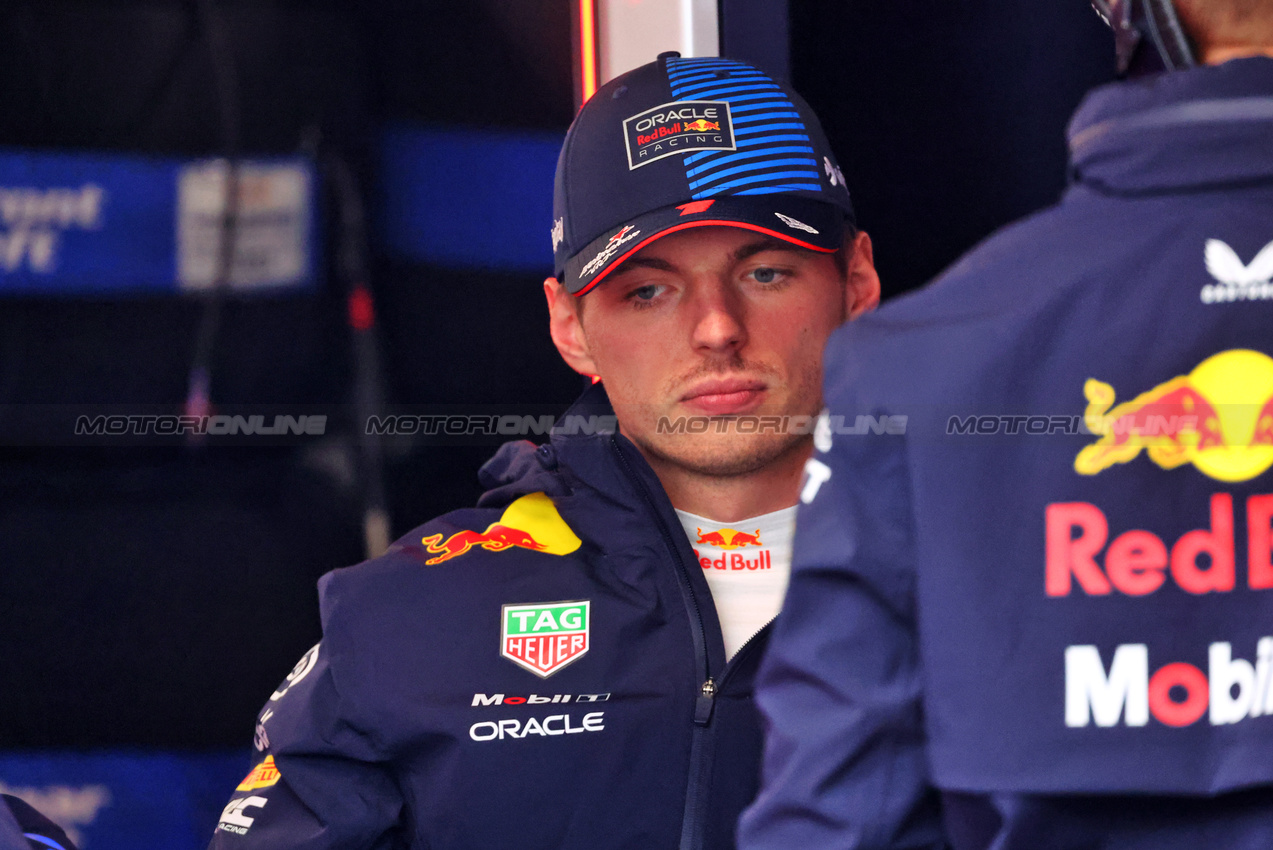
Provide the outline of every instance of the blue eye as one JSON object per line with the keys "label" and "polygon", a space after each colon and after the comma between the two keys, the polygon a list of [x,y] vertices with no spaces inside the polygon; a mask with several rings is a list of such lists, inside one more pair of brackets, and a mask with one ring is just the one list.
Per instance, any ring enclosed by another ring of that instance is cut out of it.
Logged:
{"label": "blue eye", "polygon": [[780,272],[772,268],[762,267],[751,272],[752,276],[758,283],[767,284],[775,282]]}
{"label": "blue eye", "polygon": [[660,284],[650,284],[633,289],[626,297],[630,300],[641,302],[648,302],[653,300],[661,294],[665,287]]}

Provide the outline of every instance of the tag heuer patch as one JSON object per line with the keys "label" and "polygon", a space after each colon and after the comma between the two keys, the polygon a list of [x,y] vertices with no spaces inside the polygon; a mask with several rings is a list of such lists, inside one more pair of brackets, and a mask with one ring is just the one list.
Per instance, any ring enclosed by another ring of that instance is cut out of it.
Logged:
{"label": "tag heuer patch", "polygon": [[623,120],[625,139],[630,170],[668,156],[706,150],[735,150],[735,141],[729,102],[724,101],[675,101],[658,106]]}
{"label": "tag heuer patch", "polygon": [[586,653],[589,647],[590,621],[590,600],[525,604],[507,604],[502,606],[501,655],[540,677],[547,678]]}

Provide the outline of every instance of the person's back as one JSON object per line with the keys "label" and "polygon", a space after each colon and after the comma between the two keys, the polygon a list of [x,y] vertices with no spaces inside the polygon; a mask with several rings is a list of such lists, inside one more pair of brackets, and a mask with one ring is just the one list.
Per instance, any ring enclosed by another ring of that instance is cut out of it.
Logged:
{"label": "person's back", "polygon": [[[905,436],[827,436],[817,498],[800,516],[795,574],[762,679],[761,706],[772,721],[764,792],[744,820],[742,847],[776,847],[836,839],[838,846],[996,848],[1255,848],[1273,845],[1273,472],[1273,58],[1253,57],[1117,84],[1090,95],[1069,130],[1074,182],[1058,206],[991,237],[930,287],[835,335],[827,353],[827,396],[831,414],[907,417]],[[810,728],[813,714],[837,720]]]}

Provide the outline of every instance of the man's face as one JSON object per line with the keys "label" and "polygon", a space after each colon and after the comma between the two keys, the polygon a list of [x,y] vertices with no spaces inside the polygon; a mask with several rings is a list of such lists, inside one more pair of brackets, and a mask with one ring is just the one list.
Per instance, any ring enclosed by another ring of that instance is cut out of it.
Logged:
{"label": "man's face", "polygon": [[[574,306],[564,290],[549,291],[554,340],[572,368],[602,377],[622,430],[658,470],[666,465],[705,476],[744,476],[805,448],[810,436],[764,425],[761,416],[816,416],[821,406],[822,351],[829,334],[850,315],[872,306],[878,296],[878,281],[870,268],[874,289],[861,283],[860,265],[870,263],[869,240],[862,234],[847,249],[867,256],[849,257],[849,275],[841,274],[833,255],[813,252],[745,229],[712,226],[685,230],[659,239],[628,260]],[[704,424],[672,434],[670,425],[683,417]]]}

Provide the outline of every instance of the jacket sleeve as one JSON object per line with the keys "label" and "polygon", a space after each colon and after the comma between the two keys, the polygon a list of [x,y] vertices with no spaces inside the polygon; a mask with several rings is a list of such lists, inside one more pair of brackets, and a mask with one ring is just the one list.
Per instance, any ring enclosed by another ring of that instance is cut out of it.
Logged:
{"label": "jacket sleeve", "polygon": [[406,846],[400,823],[403,806],[399,790],[386,765],[387,759],[372,733],[352,721],[325,640],[307,653],[269,699],[259,716],[256,729],[256,764],[225,806],[209,849],[218,850],[364,848],[387,850]]}
{"label": "jacket sleeve", "polygon": [[740,848],[747,850],[788,850],[793,847],[876,848],[939,848],[944,846],[936,793],[929,787],[921,706],[922,677],[915,620],[915,560],[905,436],[894,434],[845,434],[856,422],[853,400],[834,390],[833,371],[828,369],[828,411],[819,424],[817,447],[808,467],[797,523],[793,575],[758,681],[757,700],[767,725],[762,790],[740,823]]}

